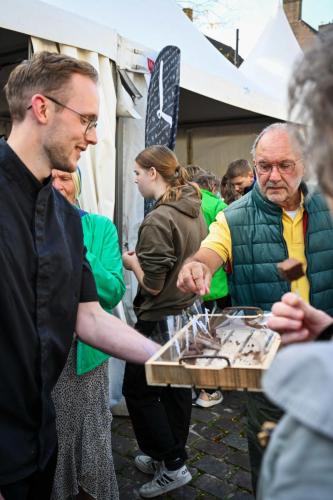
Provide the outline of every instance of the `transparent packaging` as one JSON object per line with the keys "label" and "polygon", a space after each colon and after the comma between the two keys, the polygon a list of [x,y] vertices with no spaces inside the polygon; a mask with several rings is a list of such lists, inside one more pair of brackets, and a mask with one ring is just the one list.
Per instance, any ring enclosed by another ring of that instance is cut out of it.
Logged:
{"label": "transparent packaging", "polygon": [[[205,387],[222,387],[223,382],[233,388],[260,387],[261,371],[267,369],[275,355],[280,344],[280,335],[268,328],[266,322],[269,315],[258,308],[248,307],[233,307],[222,310],[222,314],[200,314],[192,316],[184,327],[171,338],[169,342],[158,351],[149,362],[155,374],[154,378],[150,379],[150,383],[177,385],[195,385]],[[147,378],[153,373],[146,370]]]}

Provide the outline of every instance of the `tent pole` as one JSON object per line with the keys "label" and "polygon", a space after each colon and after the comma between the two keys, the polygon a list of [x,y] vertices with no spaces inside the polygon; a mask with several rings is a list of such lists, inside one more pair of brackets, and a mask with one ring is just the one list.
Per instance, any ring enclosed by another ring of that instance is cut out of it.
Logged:
{"label": "tent pole", "polygon": [[116,180],[115,199],[115,203],[114,222],[116,226],[118,234],[120,248],[123,249],[123,181],[123,123],[124,123],[122,118],[117,118],[116,135]]}
{"label": "tent pole", "polygon": [[239,43],[239,30],[237,27],[236,32],[236,46],[234,54],[234,64],[237,68],[238,66],[238,61]]}
{"label": "tent pole", "polygon": [[192,130],[187,130],[186,133],[187,154],[187,165],[189,165],[193,163],[193,143]]}

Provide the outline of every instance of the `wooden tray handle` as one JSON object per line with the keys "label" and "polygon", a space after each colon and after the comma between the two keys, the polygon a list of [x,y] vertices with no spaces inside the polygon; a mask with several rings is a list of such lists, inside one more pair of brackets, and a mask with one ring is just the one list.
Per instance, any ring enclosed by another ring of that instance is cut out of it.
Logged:
{"label": "wooden tray handle", "polygon": [[[257,307],[249,306],[231,306],[233,307],[228,307],[223,309],[222,314],[226,316],[229,319],[237,318],[238,317],[241,319],[254,319],[259,318],[264,316],[264,312],[261,308]],[[250,311],[254,313],[256,314],[243,315],[237,316],[237,313],[241,311]]]}

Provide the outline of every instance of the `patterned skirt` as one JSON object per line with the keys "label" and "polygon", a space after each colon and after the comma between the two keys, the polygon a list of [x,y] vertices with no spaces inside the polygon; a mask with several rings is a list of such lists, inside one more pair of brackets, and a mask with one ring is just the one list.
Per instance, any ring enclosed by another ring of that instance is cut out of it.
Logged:
{"label": "patterned skirt", "polygon": [[108,360],[87,374],[76,376],[76,350],[77,344],[75,340],[72,345],[66,365],[54,389],[52,395],[56,410],[56,418],[58,438],[58,459],[52,496],[52,500],[63,500],[76,496],[79,492],[79,487],[95,499],[100,500],[118,500],[119,496],[117,482],[113,463],[111,439],[111,428],[112,416],[109,405]]}

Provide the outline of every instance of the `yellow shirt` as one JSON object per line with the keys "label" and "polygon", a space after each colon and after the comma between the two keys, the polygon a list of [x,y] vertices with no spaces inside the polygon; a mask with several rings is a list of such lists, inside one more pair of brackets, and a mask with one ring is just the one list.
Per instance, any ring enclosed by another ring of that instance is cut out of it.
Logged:
{"label": "yellow shirt", "polygon": [[[291,283],[291,291],[299,294],[305,301],[309,302],[309,291],[310,287],[308,279],[306,275],[307,265],[305,254],[303,227],[303,211],[304,213],[303,198],[301,204],[294,218],[290,217],[287,212],[283,210],[282,220],[283,228],[283,234],[287,247],[289,258],[293,258],[299,261],[303,264],[304,276],[298,280]],[[220,256],[224,263],[229,262],[232,266],[232,244],[230,230],[227,221],[223,212],[221,212],[216,216],[216,221],[211,224],[209,229],[209,233],[205,240],[202,241],[201,247],[210,249],[214,251]]]}

